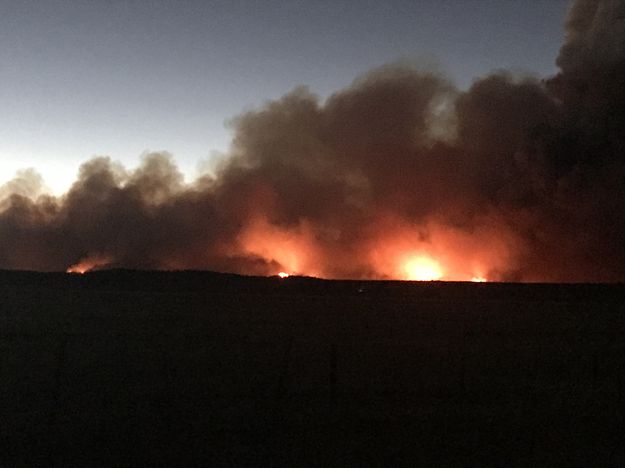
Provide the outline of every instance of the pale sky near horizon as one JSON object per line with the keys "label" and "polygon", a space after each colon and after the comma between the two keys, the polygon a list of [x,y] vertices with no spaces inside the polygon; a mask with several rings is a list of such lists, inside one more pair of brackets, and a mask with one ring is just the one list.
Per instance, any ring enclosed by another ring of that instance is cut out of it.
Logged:
{"label": "pale sky near horizon", "polygon": [[501,68],[547,76],[556,72],[555,59],[563,37],[563,24],[569,0],[474,0],[302,1],[124,1],[72,0],[18,1],[0,0],[0,185],[13,177],[17,170],[32,167],[44,176],[47,185],[57,194],[67,189],[82,163],[95,155],[107,155],[129,167],[137,166],[141,154],[150,151],[169,151],[189,180],[195,176],[198,164],[210,160],[212,153],[226,151],[232,134],[224,123],[246,109],[259,107],[267,100],[277,98],[299,85],[306,85],[322,98],[344,87],[366,70],[399,59],[437,61],[459,88],[467,88],[475,78]]}

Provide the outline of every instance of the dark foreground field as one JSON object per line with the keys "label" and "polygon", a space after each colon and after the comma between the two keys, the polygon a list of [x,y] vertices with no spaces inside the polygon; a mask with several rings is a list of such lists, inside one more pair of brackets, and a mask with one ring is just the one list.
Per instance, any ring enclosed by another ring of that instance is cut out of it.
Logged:
{"label": "dark foreground field", "polygon": [[150,273],[114,271],[77,275],[0,272],[0,466],[125,466],[129,465],[296,466],[398,466],[624,466],[624,384],[625,290],[623,286],[365,282],[329,282],[298,278],[246,278],[205,273]]}

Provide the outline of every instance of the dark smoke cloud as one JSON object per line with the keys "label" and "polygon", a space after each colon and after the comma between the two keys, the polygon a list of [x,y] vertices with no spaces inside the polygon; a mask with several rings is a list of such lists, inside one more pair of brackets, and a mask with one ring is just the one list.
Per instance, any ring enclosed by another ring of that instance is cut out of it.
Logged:
{"label": "dark smoke cloud", "polygon": [[78,179],[64,197],[41,196],[43,183],[35,173],[26,171],[0,189],[0,268],[63,270],[82,261],[95,266],[174,269],[197,268],[255,274],[274,274],[284,268],[329,277],[383,277],[395,274],[385,259],[389,247],[416,244],[459,268],[479,264],[488,279],[531,281],[623,281],[625,277],[625,2],[621,0],[579,1],[573,5],[566,22],[566,37],[557,60],[560,72],[546,81],[499,72],[475,81],[469,90],[461,92],[442,74],[405,64],[388,65],[372,71],[322,102],[305,88],[299,88],[257,110],[243,114],[233,121],[235,134],[230,153],[214,173],[187,185],[169,155],[161,153],[147,155],[138,169],[130,172],[106,158],[96,158],[83,165]]}

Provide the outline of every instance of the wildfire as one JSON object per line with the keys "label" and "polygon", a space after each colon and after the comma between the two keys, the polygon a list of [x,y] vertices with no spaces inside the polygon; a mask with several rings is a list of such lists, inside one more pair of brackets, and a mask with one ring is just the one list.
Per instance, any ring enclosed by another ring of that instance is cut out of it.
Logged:
{"label": "wildfire", "polygon": [[431,258],[424,256],[410,257],[404,265],[404,270],[407,280],[426,281],[438,280],[443,276],[443,272],[439,263]]}
{"label": "wildfire", "polygon": [[69,267],[66,271],[68,273],[84,274],[85,273],[93,268],[93,267],[94,266],[87,262],[80,262],[76,264]]}
{"label": "wildfire", "polygon": [[507,238],[505,229],[497,226],[478,229],[469,234],[461,230],[448,227],[433,221],[418,226],[393,217],[382,216],[377,223],[372,223],[370,230],[364,231],[358,244],[345,249],[332,243],[339,238],[330,231],[325,231],[304,220],[290,227],[277,226],[261,216],[239,234],[234,245],[234,255],[240,252],[264,259],[267,269],[260,274],[272,274],[284,278],[293,274],[338,279],[347,278],[388,279],[418,281],[470,281],[475,282],[498,281],[498,275],[492,271],[504,270],[515,261],[510,246],[514,239]]}
{"label": "wildfire", "polygon": [[278,274],[281,278],[294,274],[305,274],[311,276],[322,276],[322,272],[318,270],[314,264],[316,257],[316,246],[314,240],[315,236],[306,223],[302,222],[299,226],[288,229],[272,225],[264,219],[260,218],[248,226],[237,238],[240,248],[247,254],[251,254],[261,257],[269,263],[276,263],[281,270]]}
{"label": "wildfire", "polygon": [[110,263],[110,258],[103,256],[90,256],[69,267],[66,271],[67,273],[82,274],[92,270],[97,267]]}

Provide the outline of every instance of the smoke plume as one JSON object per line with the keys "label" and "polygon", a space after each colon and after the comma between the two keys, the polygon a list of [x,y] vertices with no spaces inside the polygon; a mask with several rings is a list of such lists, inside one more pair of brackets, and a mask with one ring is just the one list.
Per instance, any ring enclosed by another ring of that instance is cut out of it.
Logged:
{"label": "smoke plume", "polygon": [[565,40],[557,60],[559,74],[545,80],[499,72],[476,80],[468,91],[460,91],[441,73],[407,64],[394,64],[375,69],[323,101],[303,87],[235,119],[232,148],[213,174],[185,183],[170,154],[147,154],[138,169],[129,171],[105,157],[86,162],[71,189],[60,198],[41,194],[42,182],[34,172],[24,172],[0,189],[0,268],[81,271],[91,268],[115,267],[173,269],[206,269],[251,274],[276,274],[280,271],[335,278],[480,279],[522,281],[625,281],[625,2],[621,0],[580,0],[574,3],[567,18]]}

